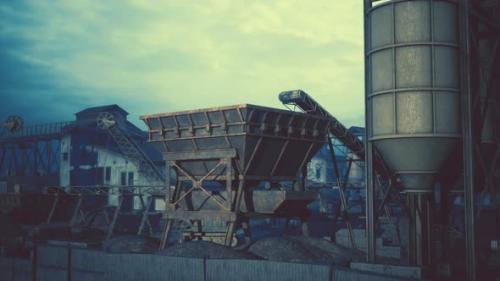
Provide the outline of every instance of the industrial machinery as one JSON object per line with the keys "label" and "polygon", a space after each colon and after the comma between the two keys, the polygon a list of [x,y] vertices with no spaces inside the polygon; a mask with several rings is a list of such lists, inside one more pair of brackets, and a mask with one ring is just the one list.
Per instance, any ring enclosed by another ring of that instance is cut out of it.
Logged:
{"label": "industrial machinery", "polygon": [[[340,202],[337,203],[338,209],[335,214],[342,212],[343,218],[349,231],[351,244],[356,249],[349,218],[347,211],[347,202],[345,194],[345,189],[347,182],[340,173],[337,162],[335,149],[332,140],[334,138],[344,145],[359,159],[365,159],[365,150],[363,141],[350,132],[346,127],[309,95],[305,92],[301,90],[293,90],[291,91],[285,91],[279,94],[280,101],[286,106],[293,106],[292,110],[297,108],[310,115],[321,116],[329,120],[329,130],[330,136],[328,140],[328,144],[333,164],[335,177],[337,180],[337,186],[339,186]],[[374,164],[374,168],[378,173],[381,184],[377,198],[380,198],[380,207],[377,211],[376,217],[383,212],[387,218],[389,222],[393,221],[391,217],[391,211],[385,203],[391,194],[392,188],[391,173],[379,153],[375,153]],[[347,176],[354,160],[351,158],[347,166],[346,175]],[[336,225],[337,215],[333,224]]]}
{"label": "industrial machinery", "polygon": [[[184,221],[188,226],[187,232],[193,237],[221,237],[226,246],[234,243],[233,234],[240,224],[245,229],[249,218],[254,217],[298,217],[304,220],[307,215],[306,205],[316,198],[316,194],[305,190],[303,172],[306,164],[327,140],[328,128],[328,120],[321,117],[245,104],[232,106],[143,116],[141,118],[149,127],[149,140],[163,152],[166,162],[168,176],[173,169],[177,179],[173,183],[167,175],[167,186],[176,185],[168,189],[169,197],[165,217],[167,221],[162,243],[162,248],[167,244],[174,221]],[[267,190],[258,190],[259,183],[265,181],[275,186],[280,182],[287,181],[296,183],[293,190],[284,188]]]}
{"label": "industrial machinery", "polygon": [[[500,1],[434,0],[401,1],[397,0],[381,1],[365,0],[365,51],[366,135],[367,142],[366,151],[368,259],[371,263],[376,260],[375,233],[375,193],[377,188],[375,154],[380,153],[406,197],[406,205],[408,220],[407,263],[420,266],[437,273],[439,263],[452,263],[452,273],[446,275],[474,280],[478,275],[482,278],[493,276],[483,260],[492,252],[476,239],[476,231],[486,226],[479,227],[482,205],[476,203],[475,196],[492,198],[497,191],[499,144],[497,124],[499,75]],[[462,220],[463,230],[455,230],[464,245],[459,255],[452,256],[448,232],[440,230],[449,228],[448,218]],[[462,211],[451,212],[453,208],[460,208],[460,203],[450,204],[450,198],[454,198],[455,202],[464,202]],[[483,258],[482,270],[477,272],[478,256]],[[496,221],[490,219],[488,229],[494,229]],[[451,195],[452,190],[460,195]],[[487,240],[494,237],[482,236]]]}
{"label": "industrial machinery", "polygon": [[427,194],[433,190],[436,175],[457,144],[460,137],[459,114],[459,100],[457,16],[457,8],[455,3],[448,1],[392,1],[373,7],[368,13],[369,21],[367,57],[368,78],[367,93],[367,139],[381,154],[390,168],[394,173],[404,192],[408,193],[408,204],[410,208],[412,221],[410,232],[410,262],[421,265],[429,263],[430,240],[425,234],[431,231],[428,219],[429,199]]}
{"label": "industrial machinery", "polygon": [[[307,93],[301,90],[294,90],[290,91],[285,91],[279,94],[279,98],[282,103],[287,106],[293,106],[308,114],[319,116],[321,116],[330,120],[329,127],[329,131],[332,137],[334,137],[347,147],[351,152],[361,159],[365,159],[364,146],[364,142],[350,132],[346,127],[333,116]],[[390,173],[380,155],[377,155],[374,166],[377,171],[387,179],[390,177]]]}
{"label": "industrial machinery", "polygon": [[158,152],[145,142],[146,134],[126,120],[126,111],[114,105],[86,109],[78,113],[75,121],[24,126],[21,117],[10,116],[2,125],[0,140],[0,206],[2,210],[8,210],[18,223],[28,225],[29,233],[35,233],[35,237],[44,237],[45,233],[61,233],[68,238],[89,231],[102,231],[104,239],[109,239],[121,232],[154,236],[159,224],[160,213],[156,209],[161,209],[165,194],[164,180],[162,174],[148,155],[153,155]]}

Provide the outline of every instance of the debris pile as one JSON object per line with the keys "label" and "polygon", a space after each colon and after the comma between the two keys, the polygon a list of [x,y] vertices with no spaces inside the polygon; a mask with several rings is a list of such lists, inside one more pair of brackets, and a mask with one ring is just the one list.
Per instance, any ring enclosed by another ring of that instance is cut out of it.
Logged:
{"label": "debris pile", "polygon": [[259,258],[247,252],[238,250],[222,245],[211,242],[205,241],[192,241],[174,245],[167,248],[159,252],[160,255],[173,256],[185,257],[198,258],[221,259],[257,259]]}
{"label": "debris pile", "polygon": [[150,238],[140,236],[132,235],[125,235],[112,238],[103,242],[103,249],[109,252],[114,253],[152,253],[159,247],[156,241]]}
{"label": "debris pile", "polygon": [[300,237],[291,236],[289,237],[273,237],[260,240],[251,245],[248,250],[253,254],[267,260],[287,262],[306,263],[325,264],[348,265],[350,261],[358,260],[362,260],[363,256],[362,252],[356,251],[339,246],[320,238]]}

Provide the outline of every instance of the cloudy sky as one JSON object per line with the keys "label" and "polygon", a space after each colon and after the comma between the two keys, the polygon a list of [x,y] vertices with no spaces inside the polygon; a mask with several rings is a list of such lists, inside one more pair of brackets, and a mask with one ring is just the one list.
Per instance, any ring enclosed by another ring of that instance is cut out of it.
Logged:
{"label": "cloudy sky", "polygon": [[283,108],[276,97],[280,91],[299,88],[305,90],[347,125],[362,125],[364,109],[363,100],[363,66],[362,1],[303,0],[247,1],[240,0],[156,1],[128,0],[104,1],[42,1],[0,0],[0,119],[10,114],[21,114],[28,123],[72,120],[72,114],[85,107],[117,103],[131,113],[131,120],[138,124],[138,115],[243,103],[249,103]]}

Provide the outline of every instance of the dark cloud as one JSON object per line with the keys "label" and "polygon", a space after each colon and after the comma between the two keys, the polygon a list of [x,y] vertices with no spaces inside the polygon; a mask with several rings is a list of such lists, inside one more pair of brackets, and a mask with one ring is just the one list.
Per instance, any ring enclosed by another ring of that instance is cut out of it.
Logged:
{"label": "dark cloud", "polygon": [[[34,123],[71,120],[74,113],[86,107],[117,103],[129,112],[131,121],[141,126],[138,115],[240,103],[251,103],[282,107],[275,96],[282,90],[299,88],[306,90],[341,120],[357,124],[362,120],[363,106],[362,19],[348,26],[341,26],[348,20],[342,19],[354,8],[362,9],[362,5],[324,0],[324,6],[287,2],[275,3],[264,1],[252,4],[218,1],[203,4],[192,2],[181,3],[169,2],[162,3],[138,1],[43,1],[5,0],[0,2],[0,120],[11,114],[21,114],[28,123]],[[303,10],[301,16],[295,16],[297,9]]]}
{"label": "dark cloud", "polygon": [[72,119],[72,114],[78,110],[82,105],[90,103],[88,99],[74,94],[75,89],[68,88],[60,85],[60,78],[53,74],[52,70],[48,67],[29,63],[8,54],[2,49],[0,53],[0,120],[2,120],[7,116],[13,114],[20,115],[29,123],[53,122],[58,121]]}

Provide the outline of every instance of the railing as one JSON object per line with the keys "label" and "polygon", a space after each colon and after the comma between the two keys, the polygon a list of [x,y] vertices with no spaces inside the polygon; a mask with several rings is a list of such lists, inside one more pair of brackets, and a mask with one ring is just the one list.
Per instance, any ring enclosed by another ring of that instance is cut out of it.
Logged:
{"label": "railing", "polygon": [[16,139],[34,137],[43,136],[58,135],[63,133],[63,129],[67,126],[74,123],[71,121],[66,122],[59,122],[55,123],[39,124],[25,127],[21,129],[21,130],[11,134],[7,133],[3,136],[5,141],[10,141]]}
{"label": "railing", "polygon": [[70,186],[66,187],[50,186],[45,188],[41,193],[48,194],[61,193],[65,193],[69,195],[115,195],[124,194],[128,196],[151,195],[166,195],[167,191],[166,187],[163,185],[126,185],[128,186],[120,185],[93,185],[91,186]]}

